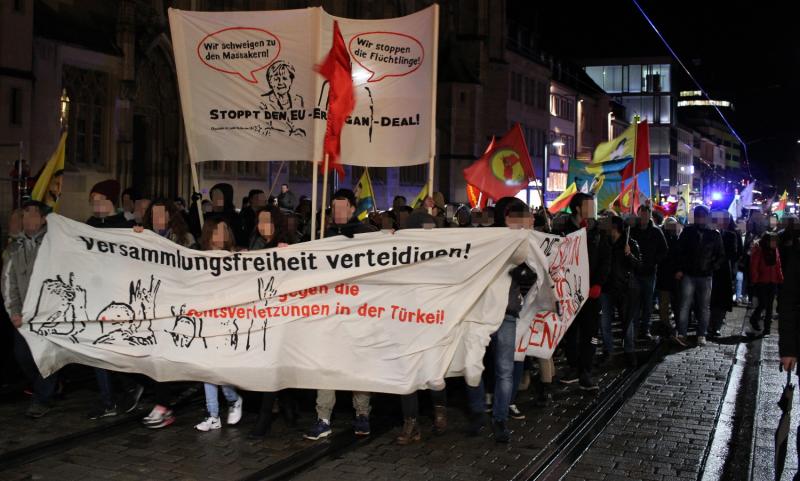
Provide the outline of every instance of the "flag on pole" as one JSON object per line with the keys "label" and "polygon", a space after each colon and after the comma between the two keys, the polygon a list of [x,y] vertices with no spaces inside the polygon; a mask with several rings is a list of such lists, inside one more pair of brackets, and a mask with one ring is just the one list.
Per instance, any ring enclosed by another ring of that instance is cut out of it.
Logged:
{"label": "flag on pole", "polygon": [[41,171],[35,184],[32,190],[31,198],[44,203],[50,207],[53,211],[57,211],[59,199],[61,195],[63,173],[65,162],[65,147],[67,134],[65,129],[61,135],[59,142],[55,150]]}
{"label": "flag on pole", "polygon": [[755,181],[751,181],[745,188],[742,192],[740,197],[741,201],[741,205],[746,208],[752,206],[753,202],[753,190],[754,192]]}
{"label": "flag on pole", "polygon": [[590,189],[589,185],[588,180],[584,180],[584,181],[580,189],[580,192],[583,193],[589,193]]}
{"label": "flag on pole", "polygon": [[[633,177],[633,176],[649,170],[651,166],[650,160],[649,143],[649,125],[647,121],[643,120],[636,125],[635,148],[635,161],[628,164],[622,171],[622,179],[625,180]],[[642,183],[641,178],[636,186],[638,189],[640,183]],[[635,164],[635,173],[634,171]]]}
{"label": "flag on pole", "polygon": [[648,198],[638,187],[638,178],[634,178],[631,182],[627,183],[615,200],[612,202],[612,206],[616,208],[619,213],[632,212],[636,212],[640,206],[645,204],[648,200]]}
{"label": "flag on pole", "polygon": [[421,207],[426,197],[428,197],[428,184],[426,183],[422,188],[418,195],[414,199],[411,203],[410,206],[414,209]]}
{"label": "flag on pole", "polygon": [[548,208],[548,210],[551,214],[555,214],[562,210],[567,208],[571,200],[578,191],[576,184],[573,182],[552,202]]}
{"label": "flag on pole", "polygon": [[362,221],[368,217],[370,211],[375,209],[375,203],[374,192],[372,187],[371,180],[368,173],[368,169],[365,169],[354,189],[357,201],[356,210],[356,215],[359,221]]}
{"label": "flag on pole", "polygon": [[355,105],[355,99],[352,78],[352,67],[349,54],[340,31],[338,21],[334,21],[333,43],[327,57],[322,64],[317,67],[317,71],[326,78],[329,83],[329,91],[326,130],[324,141],[324,152],[328,157],[328,169],[336,170],[341,179],[344,175],[344,171],[339,161],[341,149],[341,133],[347,117],[352,111]]}
{"label": "flag on pole", "polygon": [[591,164],[595,165],[610,162],[631,162],[635,156],[636,130],[636,124],[631,124],[621,135],[607,142],[601,143],[597,146],[594,152]]}
{"label": "flag on pole", "polygon": [[517,123],[501,138],[493,143],[481,157],[463,171],[465,180],[486,195],[496,200],[509,196],[514,196],[521,190],[525,189],[534,177],[534,171],[520,125]]}
{"label": "flag on pole", "polygon": [[488,196],[484,194],[479,190],[475,187],[470,184],[466,184],[466,189],[467,197],[471,208],[478,208],[482,210],[488,203]]}
{"label": "flag on pole", "polygon": [[739,205],[740,201],[738,194],[732,200],[728,208],[728,212],[734,220],[737,220],[739,216],[741,210]]}
{"label": "flag on pole", "polygon": [[775,210],[776,213],[779,213],[779,216],[782,216],[787,206],[788,200],[788,191],[785,190],[783,194],[781,196],[779,200],[777,208]]}

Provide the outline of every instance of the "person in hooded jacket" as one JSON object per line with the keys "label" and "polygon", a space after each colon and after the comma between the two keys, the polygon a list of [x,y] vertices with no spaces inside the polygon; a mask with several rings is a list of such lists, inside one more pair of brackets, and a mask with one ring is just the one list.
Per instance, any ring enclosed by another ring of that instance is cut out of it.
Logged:
{"label": "person in hooded jacket", "polygon": [[49,208],[43,203],[36,201],[28,201],[23,205],[22,228],[22,235],[16,239],[16,248],[12,250],[7,263],[3,270],[3,299],[14,328],[14,354],[19,366],[32,383],[33,391],[32,401],[26,413],[29,418],[40,418],[50,411],[50,403],[57,386],[57,374],[52,374],[46,378],[42,377],[36,365],[27,343],[19,331],[23,324],[22,315],[23,302],[27,293],[36,257],[42,241],[46,233],[46,218]]}
{"label": "person in hooded jacket", "polygon": [[656,280],[657,268],[659,264],[668,254],[668,246],[662,230],[654,224],[652,217],[652,208],[648,203],[638,207],[638,221],[630,230],[629,236],[637,242],[641,253],[641,261],[635,277],[638,283],[637,290],[639,295],[637,312],[635,313],[634,324],[639,330],[639,336],[650,339],[654,338],[650,332],[650,319],[652,311]]}
{"label": "person in hooded jacket", "polygon": [[[204,220],[212,218],[224,221],[233,231],[235,238],[235,245],[239,247],[246,247],[249,233],[244,233],[242,229],[240,217],[236,210],[234,203],[234,189],[229,183],[217,183],[209,191],[211,211],[203,214]],[[199,219],[197,211],[197,203],[200,197],[198,193],[193,196],[193,201],[190,211],[190,229],[195,238],[201,237],[201,231]]]}
{"label": "person in hooded jacket", "polygon": [[754,243],[751,253],[750,264],[750,280],[756,299],[756,305],[749,321],[756,334],[761,332],[761,320],[762,314],[764,319],[763,330],[763,335],[769,335],[773,314],[773,306],[778,287],[784,282],[780,252],[778,248],[779,242],[779,236],[769,231],[763,234],[760,240]]}
{"label": "person in hooded jacket", "polygon": [[[356,205],[355,193],[349,189],[340,189],[334,193],[331,206],[331,223],[325,232],[325,237],[343,236],[351,238],[356,234],[378,231],[373,226],[360,222],[355,215]],[[317,420],[310,430],[303,436],[307,439],[316,440],[329,436],[332,432],[331,425],[331,416],[335,403],[335,391],[319,389],[317,393],[316,406]],[[370,432],[369,416],[370,412],[370,393],[353,391],[353,406],[356,412],[356,416],[353,426],[356,436],[368,436]]]}

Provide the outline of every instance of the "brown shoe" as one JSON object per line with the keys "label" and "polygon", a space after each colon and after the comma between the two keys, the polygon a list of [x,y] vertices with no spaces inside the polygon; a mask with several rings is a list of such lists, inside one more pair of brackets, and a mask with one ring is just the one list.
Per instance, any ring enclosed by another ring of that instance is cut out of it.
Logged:
{"label": "brown shoe", "polygon": [[420,433],[416,418],[405,418],[403,428],[401,434],[396,439],[397,445],[406,445],[421,441],[421,433]]}
{"label": "brown shoe", "polygon": [[447,411],[446,406],[434,406],[434,425],[433,430],[436,435],[440,435],[444,433],[447,428]]}

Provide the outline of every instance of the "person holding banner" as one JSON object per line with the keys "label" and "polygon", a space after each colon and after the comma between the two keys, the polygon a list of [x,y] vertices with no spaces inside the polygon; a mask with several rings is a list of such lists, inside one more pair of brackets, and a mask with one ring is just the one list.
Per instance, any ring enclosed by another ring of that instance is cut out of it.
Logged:
{"label": "person holding banner", "polygon": [[[371,226],[361,222],[355,217],[356,207],[356,200],[354,192],[349,189],[340,189],[334,193],[331,206],[332,224],[326,231],[325,237],[331,237],[341,235],[351,238],[356,234],[377,231]],[[331,424],[331,417],[335,403],[335,390],[317,390],[316,408],[317,414],[317,421],[304,436],[308,440],[317,440],[328,436],[332,433]],[[353,406],[356,412],[356,418],[353,424],[355,435],[360,436],[368,436],[370,432],[369,414],[371,409],[370,404],[370,393],[362,392],[353,392]]]}
{"label": "person holding banner", "polygon": [[[203,421],[195,426],[197,430],[205,432],[219,429],[223,426],[220,419],[218,393],[220,386],[229,405],[227,420],[227,425],[235,425],[241,420],[243,400],[234,387],[228,385],[218,386],[214,384],[204,383],[205,398],[208,415]],[[236,246],[233,231],[226,221],[220,218],[210,218],[205,221],[200,240],[200,246],[202,250],[215,250],[234,251]]]}
{"label": "person holding banner", "polygon": [[15,245],[3,270],[2,291],[5,307],[9,314],[14,328],[14,355],[18,365],[32,384],[33,390],[32,401],[25,415],[32,418],[39,418],[50,412],[50,402],[57,385],[57,374],[52,374],[46,378],[42,377],[32,355],[27,343],[19,331],[22,326],[22,314],[23,302],[27,293],[35,259],[46,231],[46,216],[49,209],[44,203],[37,201],[28,201],[23,205],[22,224],[22,235],[17,238]]}
{"label": "person holding banner", "polygon": [[595,391],[599,389],[592,378],[591,373],[595,349],[591,339],[598,333],[600,310],[599,297],[609,277],[611,268],[611,244],[607,233],[601,231],[596,220],[596,208],[594,195],[586,193],[577,193],[570,201],[571,215],[557,233],[564,235],[577,231],[582,228],[587,228],[587,243],[591,286],[588,298],[564,336],[563,343],[570,369],[568,373],[561,378],[560,382],[569,385],[578,383],[582,390]]}
{"label": "person holding banner", "polygon": [[[490,343],[493,349],[495,388],[492,410],[492,425],[496,443],[508,443],[510,439],[510,432],[507,426],[509,407],[513,400],[518,385],[515,381],[515,364],[514,357],[516,346],[516,325],[523,303],[521,284],[530,284],[529,280],[537,275],[524,264],[524,258],[515,257],[512,261],[517,267],[509,271],[511,281],[505,315],[498,329],[492,336]],[[503,216],[494,220],[497,227],[508,227],[514,229],[531,229],[533,224],[528,206],[518,199],[512,198],[504,198],[498,201],[497,215]],[[485,384],[483,378],[477,387],[467,386],[467,392],[471,415],[469,434],[477,436],[484,423],[485,397]],[[521,369],[517,379],[521,381]]]}

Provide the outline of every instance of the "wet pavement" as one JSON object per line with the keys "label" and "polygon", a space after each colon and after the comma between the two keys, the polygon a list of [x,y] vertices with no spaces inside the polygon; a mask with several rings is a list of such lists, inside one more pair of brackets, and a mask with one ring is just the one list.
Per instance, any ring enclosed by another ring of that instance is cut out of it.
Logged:
{"label": "wet pavement", "polygon": [[[420,395],[422,442],[404,447],[395,443],[402,422],[398,396],[375,395],[373,405],[373,436],[356,442],[349,425],[353,415],[347,393],[340,393],[334,418],[334,437],[317,443],[302,439],[302,431],[313,422],[314,392],[298,391],[302,418],[292,427],[281,418],[274,421],[271,437],[256,442],[245,436],[256,420],[257,395],[245,397],[245,416],[239,425],[204,434],[193,429],[205,414],[200,390],[190,391],[179,410],[175,425],[151,432],[137,422],[151,406],[146,398],[137,413],[91,422],[84,415],[98,400],[92,381],[69,386],[55,410],[40,420],[24,418],[27,401],[23,396],[0,398],[0,414],[5,426],[0,432],[0,479],[5,480],[248,480],[289,478],[304,480],[364,480],[431,479],[479,480],[536,479],[602,480],[630,479],[660,481],[773,479],[774,433],[780,414],[776,404],[786,378],[777,369],[777,335],[756,339],[740,337],[745,310],[738,307],[731,313],[721,339],[702,348],[679,348],[666,344],[657,349],[651,363],[636,371],[625,370],[619,354],[599,370],[600,393],[586,393],[573,386],[553,385],[553,404],[544,408],[535,407],[533,385],[518,395],[517,404],[528,418],[508,421],[513,435],[510,444],[496,444],[488,426],[478,437],[467,437],[464,386],[460,379],[448,382],[449,430],[441,436],[433,436],[430,400],[426,393]],[[797,394],[784,479],[789,479],[797,468],[796,431],[800,408]],[[586,434],[584,443],[569,443],[584,422],[605,409],[609,414],[597,431]],[[544,469],[568,449],[575,450],[561,459],[561,471]],[[624,392],[619,387],[639,375],[641,379]],[[640,356],[644,361],[652,346],[641,344]],[[612,395],[623,397],[611,404]]]}

